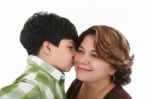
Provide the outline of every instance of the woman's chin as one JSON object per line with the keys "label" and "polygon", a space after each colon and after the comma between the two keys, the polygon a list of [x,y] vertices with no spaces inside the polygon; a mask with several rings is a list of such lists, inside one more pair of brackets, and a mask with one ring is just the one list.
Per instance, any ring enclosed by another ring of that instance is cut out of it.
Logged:
{"label": "woman's chin", "polygon": [[86,77],[81,75],[76,74],[76,78],[81,81],[86,81]]}

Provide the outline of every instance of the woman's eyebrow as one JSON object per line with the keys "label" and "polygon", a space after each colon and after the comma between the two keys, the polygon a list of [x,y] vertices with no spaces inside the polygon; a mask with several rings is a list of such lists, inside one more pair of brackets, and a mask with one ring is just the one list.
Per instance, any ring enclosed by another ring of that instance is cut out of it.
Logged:
{"label": "woman's eyebrow", "polygon": [[[96,53],[97,53],[95,49],[91,50],[91,52]],[[79,47],[80,49],[84,49],[84,48],[81,44]]]}

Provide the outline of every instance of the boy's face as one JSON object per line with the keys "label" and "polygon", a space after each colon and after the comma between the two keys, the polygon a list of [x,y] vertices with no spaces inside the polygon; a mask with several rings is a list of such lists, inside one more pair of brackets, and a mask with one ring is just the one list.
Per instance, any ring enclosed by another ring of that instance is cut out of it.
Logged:
{"label": "boy's face", "polygon": [[50,59],[52,65],[56,67],[58,69],[63,72],[68,72],[70,69],[74,64],[73,65],[74,61],[74,57],[76,50],[75,51],[75,46],[73,40],[69,39],[62,39],[60,42],[60,43],[58,47],[54,46],[51,46],[51,53],[50,57],[51,61]]}

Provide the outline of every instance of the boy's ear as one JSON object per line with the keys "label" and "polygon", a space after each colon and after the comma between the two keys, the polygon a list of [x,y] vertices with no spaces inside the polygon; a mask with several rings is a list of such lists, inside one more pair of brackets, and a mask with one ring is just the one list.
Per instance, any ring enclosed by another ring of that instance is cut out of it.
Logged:
{"label": "boy's ear", "polygon": [[51,51],[51,45],[49,41],[44,41],[43,46],[43,50],[45,54],[50,55]]}

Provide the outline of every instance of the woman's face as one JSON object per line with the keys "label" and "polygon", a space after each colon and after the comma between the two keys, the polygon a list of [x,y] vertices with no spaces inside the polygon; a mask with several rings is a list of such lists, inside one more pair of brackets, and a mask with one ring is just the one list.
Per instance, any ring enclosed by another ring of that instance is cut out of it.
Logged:
{"label": "woman's face", "polygon": [[110,64],[106,62],[98,56],[94,47],[94,36],[92,35],[87,35],[81,43],[76,54],[75,59],[75,67],[77,80],[78,79],[82,81],[92,82],[106,80],[110,80],[110,76],[113,74],[114,74],[115,71]]}

